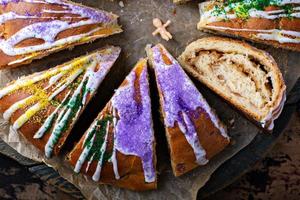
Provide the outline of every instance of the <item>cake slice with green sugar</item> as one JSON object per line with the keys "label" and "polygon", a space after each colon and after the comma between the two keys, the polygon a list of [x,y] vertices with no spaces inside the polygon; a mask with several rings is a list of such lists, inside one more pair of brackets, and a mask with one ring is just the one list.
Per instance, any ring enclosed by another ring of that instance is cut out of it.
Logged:
{"label": "cake slice with green sugar", "polygon": [[151,104],[149,88],[147,65],[147,59],[142,59],[137,64],[121,85],[116,91],[113,97],[107,104],[69,155],[68,158],[76,173],[83,173],[90,177],[95,181],[133,190],[144,190],[155,189],[157,185],[156,170],[155,171],[156,162],[154,133],[152,125]]}
{"label": "cake slice with green sugar", "polygon": [[20,133],[31,143],[43,152],[47,158],[53,155],[58,155],[68,136],[75,123],[105,77],[120,54],[120,48],[111,46],[102,49],[81,57],[75,59],[69,62],[50,69],[27,76],[22,77],[17,80],[12,82],[0,90],[0,111],[3,115],[4,119],[10,122],[12,129]]}

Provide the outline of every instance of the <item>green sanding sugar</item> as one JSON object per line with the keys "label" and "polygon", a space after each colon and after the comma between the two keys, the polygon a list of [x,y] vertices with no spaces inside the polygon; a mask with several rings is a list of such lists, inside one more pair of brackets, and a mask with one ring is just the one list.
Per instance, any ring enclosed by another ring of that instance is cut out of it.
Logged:
{"label": "green sanding sugar", "polygon": [[279,9],[283,9],[290,19],[293,11],[293,7],[290,5],[283,5],[281,4],[282,0],[228,0],[224,1],[224,4],[215,5],[213,12],[213,16],[217,16],[234,12],[239,18],[245,19],[249,18],[249,10],[253,9],[260,10],[265,10],[266,7],[271,6],[275,6],[281,8]]}
{"label": "green sanding sugar", "polygon": [[[104,144],[105,137],[108,133],[106,132],[108,123],[109,121],[110,123],[113,121],[113,117],[109,115],[107,115],[102,119],[98,120],[92,129],[84,145],[84,147],[92,145],[92,146],[87,157],[87,160],[90,160],[93,155],[93,160],[99,160],[102,154],[103,156],[102,164],[106,162],[110,159],[111,155],[111,153],[105,151],[103,152],[102,153],[101,148]],[[96,134],[93,144],[91,140],[94,134]]]}

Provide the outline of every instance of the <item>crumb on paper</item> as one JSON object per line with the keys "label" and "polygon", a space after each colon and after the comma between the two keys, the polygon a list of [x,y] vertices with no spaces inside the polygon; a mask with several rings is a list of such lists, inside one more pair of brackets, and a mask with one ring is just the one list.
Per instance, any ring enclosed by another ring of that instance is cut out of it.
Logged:
{"label": "crumb on paper", "polygon": [[131,53],[125,53],[125,57],[128,58],[131,56]]}
{"label": "crumb on paper", "polygon": [[125,6],[123,1],[119,1],[119,6],[122,8],[126,7]]}
{"label": "crumb on paper", "polygon": [[153,24],[156,28],[156,30],[151,34],[154,36],[158,34],[160,34],[160,35],[164,40],[168,41],[173,38],[172,37],[172,36],[170,32],[168,32],[166,28],[170,25],[171,21],[169,19],[164,25],[163,22],[158,18],[154,18],[153,20]]}
{"label": "crumb on paper", "polygon": [[235,121],[233,117],[229,122],[230,126],[233,126]]}

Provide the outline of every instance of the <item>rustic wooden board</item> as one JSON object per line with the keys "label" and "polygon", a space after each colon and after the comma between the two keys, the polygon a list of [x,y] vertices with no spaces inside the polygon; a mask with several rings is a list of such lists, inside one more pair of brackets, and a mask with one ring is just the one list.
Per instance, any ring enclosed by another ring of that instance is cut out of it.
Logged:
{"label": "rustic wooden board", "polygon": [[[145,56],[144,50],[145,44],[161,42],[167,47],[174,56],[178,56],[183,50],[187,44],[194,40],[209,35],[196,30],[196,24],[199,17],[197,3],[193,2],[186,5],[174,6],[171,1],[161,0],[146,0],[124,1],[126,7],[120,8],[118,1],[96,0],[85,0],[84,4],[94,7],[103,8],[120,15],[120,23],[123,25],[124,33],[105,39],[99,40],[94,43],[77,47],[72,51],[65,51],[57,53],[39,61],[32,62],[29,69],[33,71],[46,69],[69,60],[86,52],[91,51],[107,44],[118,45],[122,47],[122,54],[116,65],[109,74],[99,89],[99,92],[90,104],[82,117],[79,119],[81,123],[74,128],[73,139],[76,142],[112,95],[114,90],[120,84],[139,58]],[[227,162],[215,172],[211,179],[205,187],[200,190],[199,197],[203,197],[214,192],[230,183],[250,168],[257,160],[261,159],[266,151],[272,146],[287,124],[292,113],[296,108],[295,104],[291,103],[286,107],[280,119],[276,121],[276,128],[274,134],[270,135],[263,134],[259,134],[251,144],[246,148]],[[78,191],[67,182],[57,175],[55,171],[45,165],[31,161],[19,155],[12,149],[0,141],[0,152],[1,152],[13,158],[25,166],[29,167],[30,171],[40,176],[42,180],[48,182],[69,193],[75,197],[82,197]],[[274,49],[268,46],[255,44],[258,48],[265,49],[275,58],[278,63],[288,87],[288,91],[291,89],[300,74],[300,68],[297,66],[300,61],[299,53],[278,49]],[[196,81],[195,82],[198,88],[208,100],[211,105],[216,109],[221,118],[227,121],[232,117],[233,110],[219,98]],[[153,17],[158,17],[165,21],[170,18],[173,22],[169,29],[174,35],[174,39],[168,43],[160,40],[158,37],[152,37],[151,32],[153,31],[152,20]],[[9,72],[19,75],[28,74],[28,69],[26,66]],[[299,97],[299,93],[293,93],[288,102],[296,102]],[[253,127],[250,123],[239,132],[242,134],[247,134],[247,129]],[[65,149],[69,149],[73,146],[73,142],[69,142]],[[245,120],[242,116],[238,115],[237,120]],[[163,132],[161,125],[159,130]]]}

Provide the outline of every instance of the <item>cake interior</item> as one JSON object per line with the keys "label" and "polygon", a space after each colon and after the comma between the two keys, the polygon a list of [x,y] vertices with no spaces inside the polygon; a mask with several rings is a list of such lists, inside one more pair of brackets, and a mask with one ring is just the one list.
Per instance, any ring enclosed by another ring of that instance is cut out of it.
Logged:
{"label": "cake interior", "polygon": [[228,100],[233,101],[242,106],[247,111],[251,113],[255,113],[263,118],[269,111],[269,106],[274,102],[273,87],[273,79],[269,67],[264,65],[264,64],[255,58],[249,55],[232,52],[226,53],[215,50],[199,50],[191,56],[185,61],[191,66],[191,70],[199,76],[199,78],[211,88],[213,88],[220,94]]}

